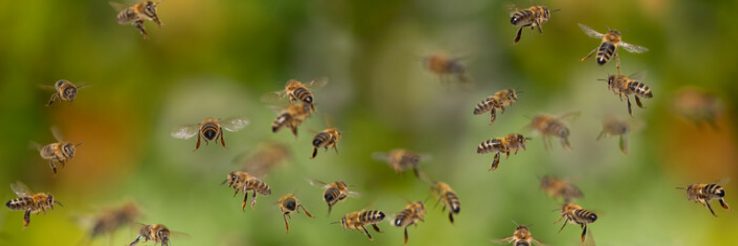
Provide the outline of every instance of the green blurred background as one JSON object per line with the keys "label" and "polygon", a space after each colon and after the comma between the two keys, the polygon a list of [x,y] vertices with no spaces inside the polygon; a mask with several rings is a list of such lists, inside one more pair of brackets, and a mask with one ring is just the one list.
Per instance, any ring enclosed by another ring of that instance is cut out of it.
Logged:
{"label": "green blurred background", "polygon": [[[439,208],[430,207],[425,222],[410,230],[410,245],[488,245],[489,240],[511,236],[516,222],[530,225],[535,237],[548,245],[578,245],[579,228],[573,224],[557,234],[558,203],[538,189],[538,177],[549,174],[566,177],[582,188],[586,197],[578,203],[602,214],[590,228],[598,245],[735,245],[738,241],[738,216],[715,205],[717,219],[673,187],[736,177],[736,137],[738,25],[734,18],[737,1],[644,0],[611,2],[562,0],[540,3],[560,10],[543,27],[544,35],[525,29],[520,45],[511,44],[516,28],[509,24],[508,5],[528,6],[532,1],[418,1],[396,0],[354,1],[328,0],[306,1],[166,0],[158,7],[163,28],[147,23],[151,38],[144,41],[133,27],[116,25],[114,11],[106,1],[0,1],[0,158],[0,186],[21,179],[34,190],[54,193],[65,206],[44,215],[33,215],[30,227],[22,230],[22,213],[4,208],[0,216],[0,245],[76,245],[87,233],[75,218],[135,200],[144,213],[141,223],[162,223],[191,237],[173,239],[174,245],[402,245],[402,230],[384,223],[372,242],[359,232],[347,231],[334,224],[342,214],[363,208],[380,209],[392,214],[400,211],[408,200],[426,200],[429,187],[408,173],[395,174],[388,166],[371,158],[372,153],[401,147],[432,155],[421,167],[433,178],[449,183],[459,194],[463,207],[453,226]],[[595,142],[603,117],[610,114],[628,119],[625,107],[598,79],[614,72],[614,64],[598,67],[593,60],[582,63],[578,60],[599,43],[578,30],[579,21],[603,32],[608,26],[622,31],[625,41],[651,48],[646,54],[621,53],[625,73],[644,71],[656,97],[644,101],[646,109],[634,108],[634,119],[641,127],[630,135],[630,154],[620,154],[615,137]],[[502,162],[496,172],[487,171],[493,155],[476,155],[475,146],[485,139],[514,132],[530,133],[523,127],[537,113],[582,112],[570,125],[573,150],[567,153],[557,145],[547,152],[537,135],[526,150]],[[240,198],[220,183],[229,171],[241,168],[231,160],[268,140],[286,143],[295,157],[265,177],[274,194],[260,197],[255,209],[240,210]],[[299,139],[284,131],[274,134],[268,129],[276,114],[259,100],[262,94],[279,89],[289,79],[308,80],[326,77],[331,83],[315,91],[319,113],[302,125]],[[177,126],[199,122],[204,116],[227,117],[243,115],[251,119],[251,125],[239,132],[226,134],[227,149],[211,144],[193,152],[194,141],[173,140],[168,133]],[[672,113],[670,107],[676,91],[684,85],[694,85],[719,96],[724,107],[716,129],[697,126]],[[448,87],[421,66],[422,57],[440,51],[463,58],[475,83],[473,91]],[[57,126],[68,141],[84,143],[73,160],[55,176],[28,142],[52,143],[51,126]],[[522,90],[521,99],[489,126],[487,115],[472,116],[472,108],[485,96],[504,87]],[[319,189],[308,185],[304,179],[345,180],[362,196],[338,204],[329,218]],[[62,78],[91,86],[82,90],[76,102],[44,107],[50,93],[37,87]],[[337,154],[325,151],[310,161],[312,132],[326,128],[326,119],[345,132]],[[317,217],[292,216],[290,234],[285,234],[282,220],[274,201],[287,192],[294,192]],[[121,229],[115,234],[112,245],[125,245],[135,237],[130,229]],[[726,185],[728,203],[738,204],[736,182]],[[7,187],[0,194],[5,201],[15,197]],[[99,237],[92,245],[109,245],[108,237]]]}

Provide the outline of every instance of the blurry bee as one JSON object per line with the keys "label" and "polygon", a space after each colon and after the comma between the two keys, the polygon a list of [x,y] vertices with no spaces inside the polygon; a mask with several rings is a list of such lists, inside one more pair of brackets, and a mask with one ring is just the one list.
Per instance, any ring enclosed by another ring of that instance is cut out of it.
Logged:
{"label": "blurry bee", "polygon": [[576,186],[565,180],[552,176],[546,176],[542,177],[540,181],[540,186],[549,197],[557,198],[561,197],[565,202],[569,202],[575,199],[584,197],[582,191]]}
{"label": "blurry bee", "polygon": [[589,36],[593,38],[602,39],[601,43],[599,47],[594,49],[586,56],[581,59],[581,62],[589,58],[597,52],[597,62],[600,66],[606,64],[612,57],[616,57],[616,67],[619,75],[620,73],[620,65],[619,56],[616,48],[621,47],[627,51],[633,53],[643,53],[649,50],[644,47],[627,43],[622,41],[621,33],[619,31],[611,29],[605,34],[600,33],[587,26],[582,24],[578,24],[581,29]]}
{"label": "blurry bee", "polygon": [[33,147],[38,150],[40,155],[43,160],[48,160],[49,166],[52,170],[55,175],[58,167],[64,167],[66,163],[72,159],[75,155],[77,147],[82,144],[75,144],[68,142],[64,141],[61,134],[57,128],[51,128],[52,135],[53,135],[57,142],[49,144],[42,146],[36,143],[32,143]]}
{"label": "blurry bee", "polygon": [[537,245],[542,246],[543,244],[539,241],[533,238],[531,233],[526,225],[517,225],[516,229],[511,237],[504,238],[499,240],[496,240],[493,242],[511,244],[515,246],[526,246]]}
{"label": "blurry bee", "polygon": [[330,147],[334,148],[334,149],[338,154],[337,144],[343,134],[336,128],[328,128],[316,134],[312,142],[313,148],[314,146],[311,159],[317,157],[318,149],[322,147],[327,150]]}
{"label": "blurry bee", "polygon": [[[631,94],[634,96],[636,103],[638,107],[643,108],[643,106],[640,100],[640,97],[647,98],[652,98],[653,94],[651,90],[648,86],[641,82],[629,76],[619,74],[615,75],[610,75],[606,80],[608,84],[608,89],[612,91],[614,94],[618,95],[621,101],[624,95],[625,96],[627,103],[628,114],[632,115],[631,104],[629,97]],[[604,81],[604,78],[599,80]]]}
{"label": "blurry bee", "polygon": [[309,89],[313,89],[323,87],[328,83],[328,80],[314,80],[307,83],[303,83],[297,80],[291,79],[286,84],[283,90],[282,90],[267,94],[263,99],[266,101],[272,101],[274,96],[275,96],[281,99],[287,96],[292,104],[301,103],[310,106],[311,111],[315,111],[314,93]]}
{"label": "blurry bee", "polygon": [[270,186],[263,182],[262,180],[243,171],[233,171],[227,175],[226,180],[221,184],[227,184],[229,187],[234,189],[234,197],[240,191],[244,193],[244,198],[242,204],[242,210],[246,210],[245,209],[248,199],[248,192],[252,191],[253,200],[251,202],[252,209],[255,205],[257,197],[257,193],[265,196],[271,194],[271,190]]}
{"label": "blurry bee", "polygon": [[327,203],[328,207],[328,215],[332,211],[332,207],[339,202],[351,196],[352,197],[359,196],[356,192],[349,190],[349,186],[343,181],[339,180],[331,183],[326,183],[321,181],[315,180],[310,180],[310,184],[315,186],[320,185],[324,188],[323,199]]}
{"label": "blurry bee", "polygon": [[417,178],[425,178],[421,174],[419,167],[419,163],[420,161],[428,159],[429,157],[407,150],[403,149],[393,149],[387,153],[383,153],[379,152],[373,154],[373,158],[380,161],[384,161],[388,163],[390,167],[392,167],[394,171],[398,173],[403,172],[409,169],[412,169],[414,174]]}
{"label": "blurry bee", "polygon": [[408,240],[408,236],[407,227],[413,225],[417,225],[418,221],[424,222],[425,210],[424,205],[422,201],[415,201],[417,202],[412,202],[406,205],[404,209],[396,215],[393,221],[393,225],[397,227],[404,227],[404,244],[407,244]]}
{"label": "blurry bee", "polygon": [[466,66],[461,63],[460,58],[451,58],[443,54],[438,53],[427,56],[423,59],[423,63],[425,67],[433,73],[439,76],[441,82],[448,83],[448,76],[455,76],[460,82],[465,83],[470,81],[466,72]]}
{"label": "blurry bee", "polygon": [[603,122],[603,128],[599,135],[598,134],[597,141],[603,137],[612,136],[619,136],[619,147],[622,153],[627,154],[627,143],[626,134],[631,131],[631,127],[629,123],[625,121],[612,117],[607,117]]}
{"label": "blurry bee", "polygon": [[498,108],[503,114],[506,106],[508,107],[517,101],[518,97],[518,92],[513,89],[504,89],[496,92],[492,95],[486,98],[475,106],[473,113],[474,115],[478,115],[489,111],[491,116],[490,121],[490,125],[494,122],[496,118],[496,112]]}
{"label": "blurry bee", "polygon": [[587,234],[587,226],[592,223],[596,221],[598,217],[595,213],[584,209],[580,206],[576,204],[572,203],[567,203],[562,206],[561,213],[561,218],[555,222],[561,221],[563,219],[565,220],[559,232],[563,230],[567,223],[577,224],[581,226],[583,231],[580,237],[583,243]]}
{"label": "blurry bee", "polygon": [[293,212],[299,213],[298,208],[302,208],[303,211],[308,217],[312,218],[313,217],[311,213],[307,211],[304,207],[299,201],[293,194],[286,194],[279,199],[277,203],[279,208],[283,215],[284,220],[287,233],[289,231],[289,227],[288,218],[290,218],[290,214]]}
{"label": "blurry bee", "polygon": [[568,113],[558,117],[550,115],[544,114],[540,114],[535,116],[530,122],[529,127],[535,130],[542,135],[544,141],[544,147],[548,150],[551,144],[549,137],[556,137],[560,139],[561,144],[565,149],[570,150],[571,148],[568,138],[570,134],[570,130],[562,120],[569,117],[578,116],[579,112],[575,113]]}
{"label": "blurry bee", "polygon": [[262,177],[268,173],[274,168],[288,159],[291,158],[291,154],[287,146],[281,143],[271,142],[267,142],[259,145],[256,151],[250,154],[247,158],[243,158],[244,154],[240,155],[234,159],[234,162],[241,162],[244,166],[244,170],[256,177]]}
{"label": "blurry bee", "polygon": [[530,27],[531,29],[536,28],[542,34],[542,25],[549,20],[550,16],[552,12],[558,11],[558,9],[554,10],[550,10],[544,6],[535,5],[525,9],[519,9],[515,8],[510,14],[511,18],[511,25],[519,26],[514,40],[514,44],[517,44],[520,40],[523,28]]}
{"label": "blurry bee", "polygon": [[25,227],[29,226],[31,214],[37,214],[40,212],[45,212],[54,208],[55,205],[63,206],[60,202],[55,199],[53,195],[46,193],[32,193],[30,189],[26,185],[19,181],[11,184],[11,189],[18,197],[6,202],[6,207],[12,210],[24,210],[23,226]]}
{"label": "blurry bee", "polygon": [[707,184],[692,184],[685,187],[676,187],[679,189],[686,190],[688,198],[688,200],[697,202],[707,207],[713,216],[717,217],[711,206],[709,202],[710,200],[714,199],[718,200],[721,206],[725,209],[730,209],[725,199],[725,191],[721,184],[727,183],[727,179],[717,183]]}
{"label": "blurry bee", "polygon": [[224,129],[231,132],[235,132],[240,130],[249,124],[249,120],[245,118],[234,118],[222,121],[220,119],[207,117],[200,123],[196,125],[190,125],[181,127],[172,132],[171,136],[178,139],[189,139],[197,135],[196,150],[199,149],[202,137],[207,145],[211,141],[220,141],[221,145],[225,148],[224,133]]}
{"label": "blurry bee", "polygon": [[144,21],[152,21],[161,27],[161,23],[157,13],[157,7],[160,2],[148,1],[142,1],[133,5],[129,6],[119,3],[113,2],[109,2],[110,4],[118,13],[116,17],[118,24],[123,25],[131,24],[138,29],[140,33],[144,38],[148,38],[148,34],[144,27]]}
{"label": "blurry bee", "polygon": [[673,108],[676,113],[695,123],[699,126],[704,122],[711,126],[711,127],[718,130],[717,120],[718,114],[720,114],[722,110],[722,106],[719,98],[715,95],[701,90],[701,89],[693,87],[687,87],[680,90],[677,94],[673,102]]}
{"label": "blurry bee", "polygon": [[375,231],[380,232],[382,230],[376,225],[384,220],[385,216],[384,212],[376,210],[362,210],[353,212],[347,214],[342,217],[340,222],[342,226],[346,229],[357,230],[362,229],[369,239],[369,241],[373,239],[371,235],[368,231],[365,226],[371,225]]}
{"label": "blurry bee", "polygon": [[162,246],[170,246],[172,237],[177,236],[186,236],[186,234],[179,232],[173,231],[168,228],[162,224],[149,224],[145,225],[141,225],[137,236],[134,241],[129,244],[129,246],[134,246],[138,244],[141,239],[144,242],[153,241],[154,245],[159,244]]}
{"label": "blurry bee", "polygon": [[54,90],[54,91],[46,105],[47,107],[59,101],[71,102],[75,100],[77,96],[79,90],[87,86],[85,85],[76,85],[68,80],[62,79],[55,82],[53,86],[42,85],[41,88]]}
{"label": "blurry bee", "polygon": [[272,132],[277,132],[283,127],[287,127],[291,129],[292,134],[297,138],[298,131],[298,126],[304,121],[311,116],[312,112],[310,105],[299,103],[288,105],[285,109],[278,113],[278,115],[272,125]]}
{"label": "blurry bee", "polygon": [[454,221],[453,214],[459,214],[460,210],[460,203],[459,199],[457,195],[451,188],[448,184],[439,181],[435,181],[433,186],[431,188],[433,194],[438,197],[436,204],[437,205],[441,200],[443,203],[442,211],[445,211],[448,206],[449,212],[449,219],[452,224]]}
{"label": "blurry bee", "polygon": [[111,233],[124,226],[135,222],[140,216],[140,211],[138,207],[135,203],[130,202],[120,207],[105,210],[96,217],[92,218],[90,230],[89,234],[89,238],[92,239],[104,234]]}
{"label": "blurry bee", "polygon": [[525,150],[525,142],[531,139],[527,138],[520,134],[512,133],[514,134],[509,134],[503,137],[495,138],[485,141],[479,144],[477,148],[477,153],[480,154],[495,152],[494,159],[489,170],[491,171],[495,170],[498,166],[500,161],[500,157],[501,153],[506,154],[506,158],[508,158],[511,152],[517,153],[519,149]]}

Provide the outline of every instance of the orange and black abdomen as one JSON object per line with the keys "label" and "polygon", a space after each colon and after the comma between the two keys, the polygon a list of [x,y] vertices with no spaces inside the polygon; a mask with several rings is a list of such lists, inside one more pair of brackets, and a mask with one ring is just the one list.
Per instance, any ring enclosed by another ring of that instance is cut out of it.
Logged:
{"label": "orange and black abdomen", "polygon": [[487,153],[500,150],[499,149],[501,144],[500,139],[490,139],[492,140],[487,140],[483,142],[479,145],[477,149],[477,153]]}
{"label": "orange and black abdomen", "polygon": [[611,59],[615,52],[615,48],[616,48],[614,44],[610,42],[603,42],[598,49],[597,56],[597,62],[600,66],[605,64]]}
{"label": "orange and black abdomen", "polygon": [[307,88],[303,87],[299,87],[292,92],[292,93],[295,98],[309,105],[312,105],[313,101],[313,96],[312,94]]}
{"label": "orange and black abdomen", "polygon": [[725,196],[725,194],[724,190],[720,185],[714,184],[709,184],[705,186],[704,187],[702,193],[703,193],[710,197],[715,198],[713,197],[721,198]]}
{"label": "orange and black abdomen", "polygon": [[474,115],[482,114],[483,113],[491,110],[495,105],[495,101],[489,98],[486,98],[486,99],[476,105],[473,112]]}
{"label": "orange and black abdomen", "polygon": [[365,224],[375,224],[379,223],[385,218],[385,214],[381,211],[375,210],[370,210],[368,211],[364,211],[360,216],[360,221]]}
{"label": "orange and black abdomen", "polygon": [[650,88],[646,85],[638,81],[634,81],[629,84],[628,85],[629,90],[639,96],[646,97],[644,98],[649,98],[653,97],[653,94]]}
{"label": "orange and black abdomen", "polygon": [[208,122],[203,125],[200,129],[200,133],[202,137],[209,141],[212,141],[216,139],[221,133],[221,131],[220,126],[214,123]]}
{"label": "orange and black abdomen", "polygon": [[573,211],[574,217],[573,219],[576,223],[581,224],[587,224],[592,223],[596,221],[598,217],[595,213],[582,209],[577,209]]}

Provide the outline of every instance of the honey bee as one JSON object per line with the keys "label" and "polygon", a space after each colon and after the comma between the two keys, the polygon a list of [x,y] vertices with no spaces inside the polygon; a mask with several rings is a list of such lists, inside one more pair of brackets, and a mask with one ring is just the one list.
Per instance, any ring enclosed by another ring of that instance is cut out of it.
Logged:
{"label": "honey bee", "polygon": [[327,203],[328,207],[328,214],[330,214],[334,205],[343,200],[349,197],[354,197],[359,195],[358,193],[350,190],[348,185],[343,181],[339,180],[331,183],[327,183],[317,180],[310,180],[310,184],[315,186],[320,185],[324,188],[323,199]]}
{"label": "honey bee", "polygon": [[[629,96],[632,95],[634,96],[636,103],[638,107],[643,108],[640,97],[647,98],[652,98],[653,94],[650,88],[646,85],[630,76],[629,76],[619,74],[615,75],[610,75],[606,80],[608,84],[608,89],[612,91],[614,94],[618,95],[622,102],[623,95],[626,99],[627,103],[628,114],[632,115],[631,104]],[[604,78],[599,80],[604,81]]]}
{"label": "honey bee", "polygon": [[408,240],[408,234],[407,227],[413,225],[417,225],[418,221],[424,222],[425,210],[424,205],[422,201],[415,201],[417,202],[412,202],[406,205],[404,209],[396,215],[393,221],[393,225],[397,227],[404,227],[404,244],[407,244]]}
{"label": "honey bee", "polygon": [[576,186],[565,180],[552,176],[546,176],[542,177],[540,181],[540,186],[549,197],[558,198],[563,198],[564,202],[569,202],[575,199],[584,197],[582,191]]}
{"label": "honey bee", "polygon": [[207,117],[200,124],[192,125],[182,126],[171,133],[171,136],[178,139],[189,139],[197,135],[197,140],[195,150],[199,149],[202,138],[207,145],[211,141],[220,141],[221,145],[225,148],[224,133],[224,129],[231,132],[235,132],[240,130],[249,124],[249,120],[243,117],[237,118],[233,118],[223,121],[219,119]]}
{"label": "honey bee", "polygon": [[523,28],[530,27],[531,29],[536,28],[542,34],[542,25],[549,20],[550,16],[552,12],[558,11],[558,9],[553,10],[549,10],[547,7],[543,6],[534,5],[526,9],[519,9],[515,8],[510,14],[511,18],[511,25],[519,26],[514,40],[514,44],[517,44],[520,40]]}
{"label": "honey bee", "polygon": [[408,150],[402,149],[394,149],[386,153],[377,152],[373,154],[373,158],[377,160],[387,162],[391,168],[392,167],[394,171],[398,173],[406,171],[412,168],[414,175],[418,178],[425,178],[421,174],[419,167],[419,162],[430,158],[428,157]]}
{"label": "honey bee", "polygon": [[42,146],[33,142],[32,145],[38,150],[42,159],[48,160],[49,166],[52,170],[55,175],[59,167],[64,167],[66,163],[74,157],[76,153],[76,148],[81,145],[81,143],[75,144],[68,142],[64,141],[61,134],[57,128],[51,128],[52,135],[53,135],[57,142],[49,144]]}
{"label": "honey bee", "polygon": [[299,201],[293,194],[286,194],[279,199],[277,203],[279,208],[282,213],[285,224],[286,230],[288,233],[289,229],[288,217],[289,219],[292,212],[300,213],[299,212],[298,208],[302,208],[302,210],[308,217],[313,218],[312,214],[307,210],[304,207]]}
{"label": "honey bee", "polygon": [[274,96],[281,98],[288,97],[291,103],[301,103],[310,106],[311,111],[315,111],[314,93],[309,89],[314,89],[318,88],[323,87],[328,83],[328,80],[314,80],[307,83],[303,83],[297,80],[291,79],[286,84],[283,90],[277,91],[266,95],[264,98],[265,101],[272,101]]}
{"label": "honey bee", "polygon": [[692,184],[685,187],[677,187],[677,189],[686,190],[688,200],[697,202],[707,207],[713,216],[717,217],[710,204],[710,200],[714,199],[718,200],[721,206],[725,209],[730,209],[725,199],[725,191],[721,184],[727,183],[727,180],[724,180],[717,183],[705,184]]}
{"label": "honey bee", "polygon": [[423,63],[425,67],[433,73],[439,76],[440,80],[444,83],[449,82],[448,76],[455,76],[459,81],[463,83],[470,82],[466,70],[466,66],[462,64],[460,58],[451,58],[444,54],[438,53],[427,56],[423,59]]}
{"label": "honey bee", "polygon": [[137,205],[134,203],[129,202],[120,207],[106,210],[93,219],[91,228],[89,234],[91,239],[106,233],[111,233],[124,226],[135,222],[140,216],[140,211]]}
{"label": "honey bee", "polygon": [[41,88],[54,90],[54,91],[46,105],[47,107],[59,101],[71,102],[75,100],[78,94],[78,91],[87,85],[76,85],[68,80],[62,79],[56,81],[53,86],[42,85]]}
{"label": "honey bee", "polygon": [[515,246],[530,246],[534,245],[544,246],[541,242],[533,238],[531,233],[529,229],[526,225],[517,225],[516,229],[511,237],[504,238],[499,240],[496,240],[493,242],[511,244]]}
{"label": "honey bee", "polygon": [[154,245],[159,244],[162,246],[170,246],[172,237],[177,236],[187,236],[187,234],[170,230],[169,228],[162,224],[149,224],[145,225],[142,225],[135,240],[130,243],[129,246],[133,246],[138,245],[139,241],[143,240],[143,242],[153,241]]}
{"label": "honey bee", "polygon": [[453,214],[459,214],[460,210],[460,202],[456,192],[454,192],[448,184],[439,181],[435,181],[433,186],[431,188],[433,194],[438,197],[436,204],[442,200],[443,204],[442,211],[445,211],[447,207],[449,210],[449,219],[452,224],[454,221]]}
{"label": "honey bee", "polygon": [[292,134],[297,138],[298,131],[298,126],[308,118],[311,116],[312,112],[310,105],[299,103],[288,105],[285,109],[278,113],[278,115],[272,125],[272,132],[277,132],[283,127],[287,127],[291,129]]}
{"label": "honey bee", "polygon": [[577,224],[582,227],[582,232],[580,238],[583,243],[587,234],[587,228],[588,224],[594,223],[598,217],[595,213],[584,209],[580,206],[576,204],[572,203],[566,203],[562,206],[561,213],[561,218],[557,222],[563,219],[565,220],[559,232],[563,230],[567,223]]}
{"label": "honey bee", "polygon": [[317,157],[318,149],[322,147],[327,150],[331,146],[338,154],[337,144],[343,134],[336,128],[328,128],[316,134],[312,142],[313,148],[314,146],[311,159]]}
{"label": "honey bee", "polygon": [[611,29],[605,34],[600,33],[587,26],[582,24],[578,24],[581,29],[590,37],[602,40],[600,46],[594,49],[586,56],[581,59],[581,62],[589,58],[596,53],[598,58],[596,60],[599,65],[605,65],[612,57],[616,57],[616,67],[619,75],[620,73],[620,60],[616,48],[621,47],[627,51],[633,53],[643,53],[649,50],[644,47],[628,43],[622,41],[621,33],[617,30]]}
{"label": "honey bee", "polygon": [[267,142],[259,145],[256,151],[255,151],[246,158],[241,158],[245,155],[243,154],[233,160],[244,163],[244,170],[256,177],[262,177],[268,173],[274,168],[286,160],[292,157],[287,145],[274,142]]}
{"label": "honey bee", "polygon": [[490,167],[489,171],[495,170],[498,166],[500,161],[500,157],[501,153],[506,154],[506,158],[508,158],[511,152],[517,153],[519,149],[525,150],[525,143],[531,138],[527,138],[520,134],[513,133],[502,137],[490,139],[483,142],[478,145],[477,149],[477,153],[480,154],[495,152],[494,159]]}
{"label": "honey bee", "polygon": [[26,227],[30,224],[30,219],[32,214],[37,214],[41,212],[45,212],[53,209],[55,205],[63,206],[53,195],[46,193],[32,193],[30,189],[26,185],[19,181],[18,181],[10,185],[12,191],[18,196],[15,198],[5,203],[7,207],[12,210],[24,210],[23,226]]}
{"label": "honey bee", "polygon": [[369,240],[373,240],[371,235],[366,228],[367,225],[371,225],[375,231],[380,232],[381,231],[377,224],[382,222],[385,217],[385,213],[381,211],[375,210],[361,210],[353,212],[347,214],[342,217],[340,223],[345,229],[356,230],[362,229],[369,239]]}
{"label": "honey bee", "polygon": [[504,89],[496,92],[492,95],[486,98],[475,106],[473,113],[474,115],[478,115],[489,111],[491,116],[490,120],[490,124],[494,123],[496,116],[496,112],[498,108],[503,114],[506,106],[508,107],[517,101],[518,97],[518,92],[513,89]]}
{"label": "honey bee", "polygon": [[260,179],[252,175],[247,172],[241,171],[233,171],[228,174],[226,180],[221,184],[227,184],[229,187],[234,189],[234,196],[238,194],[240,191],[244,193],[244,198],[242,204],[242,210],[246,210],[245,209],[248,199],[248,192],[251,191],[252,193],[253,199],[251,202],[252,209],[255,205],[257,197],[257,193],[265,196],[271,194],[271,189],[269,185],[268,185]]}
{"label": "honey bee", "polygon": [[568,113],[561,116],[555,116],[544,114],[540,114],[535,116],[530,122],[529,127],[535,130],[542,135],[545,149],[549,149],[551,144],[549,137],[555,137],[559,138],[561,144],[565,149],[570,150],[571,148],[568,138],[570,134],[570,130],[564,122],[563,119],[570,117],[578,116],[578,111],[573,113]]}
{"label": "honey bee", "polygon": [[157,7],[159,2],[150,1],[142,1],[133,5],[129,6],[119,3],[113,2],[109,2],[110,4],[118,13],[116,17],[118,24],[123,25],[132,25],[138,29],[140,33],[144,38],[148,38],[148,34],[144,27],[144,21],[152,21],[161,27],[161,23],[157,13]]}
{"label": "honey bee", "polygon": [[677,94],[674,101],[672,107],[676,113],[693,122],[699,126],[703,123],[706,123],[714,129],[718,129],[717,118],[723,109],[719,98],[715,95],[694,87],[687,87],[680,90]]}
{"label": "honey bee", "polygon": [[612,136],[619,136],[619,147],[622,153],[627,154],[627,143],[626,134],[631,131],[631,127],[629,123],[625,121],[612,117],[607,117],[603,122],[603,128],[599,135],[598,134],[597,141],[603,137]]}

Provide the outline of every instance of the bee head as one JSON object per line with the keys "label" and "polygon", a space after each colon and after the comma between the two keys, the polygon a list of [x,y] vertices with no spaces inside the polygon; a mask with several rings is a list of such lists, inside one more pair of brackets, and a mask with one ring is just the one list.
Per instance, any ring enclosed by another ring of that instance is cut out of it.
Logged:
{"label": "bee head", "polygon": [[518,100],[518,92],[516,90],[512,89],[510,89],[510,97],[514,100]]}
{"label": "bee head", "polygon": [[65,145],[64,143],[62,150],[66,156],[73,157],[76,151],[76,147],[75,144],[67,143]]}
{"label": "bee head", "polygon": [[617,36],[621,36],[621,32],[617,30],[613,29],[609,29],[608,34],[614,35]]}

